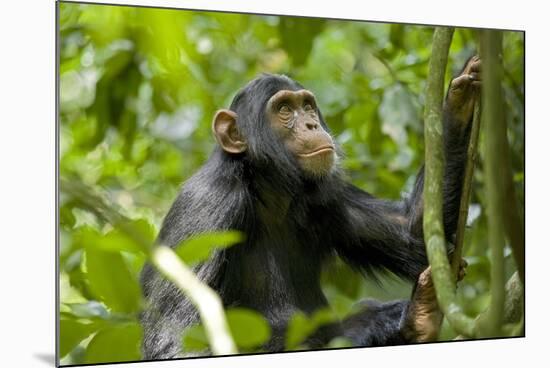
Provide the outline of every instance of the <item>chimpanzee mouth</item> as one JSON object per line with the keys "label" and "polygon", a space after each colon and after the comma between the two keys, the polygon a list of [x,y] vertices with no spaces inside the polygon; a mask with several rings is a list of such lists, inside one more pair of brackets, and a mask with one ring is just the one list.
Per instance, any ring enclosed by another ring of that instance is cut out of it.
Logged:
{"label": "chimpanzee mouth", "polygon": [[329,153],[334,151],[334,146],[330,145],[324,145],[312,151],[307,153],[299,154],[299,156],[304,157],[310,157],[321,154],[325,153]]}

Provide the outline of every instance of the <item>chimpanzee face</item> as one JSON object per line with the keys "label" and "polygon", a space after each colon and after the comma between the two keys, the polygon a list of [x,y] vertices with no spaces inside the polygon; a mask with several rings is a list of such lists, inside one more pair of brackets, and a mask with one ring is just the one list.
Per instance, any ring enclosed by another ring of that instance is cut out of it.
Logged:
{"label": "chimpanzee face", "polygon": [[331,137],[321,124],[314,96],[312,92],[303,89],[298,91],[282,90],[277,92],[269,99],[266,105],[266,112],[269,119],[271,128],[283,142],[285,147],[293,154],[302,170],[309,176],[321,177],[329,173],[334,165],[336,156],[334,143]]}
{"label": "chimpanzee face", "polygon": [[[329,174],[335,165],[336,157],[335,146],[331,135],[323,128],[313,93],[307,90],[301,89],[296,91],[288,90],[280,90],[271,96],[265,105],[265,112],[269,123],[267,129],[272,129],[276,138],[281,140],[284,146],[294,157],[305,176],[315,178],[319,178]],[[213,132],[219,145],[229,154],[240,154],[246,152],[247,148],[246,140],[239,131],[237,127],[237,115],[233,110],[223,109],[216,113],[212,126]]]}

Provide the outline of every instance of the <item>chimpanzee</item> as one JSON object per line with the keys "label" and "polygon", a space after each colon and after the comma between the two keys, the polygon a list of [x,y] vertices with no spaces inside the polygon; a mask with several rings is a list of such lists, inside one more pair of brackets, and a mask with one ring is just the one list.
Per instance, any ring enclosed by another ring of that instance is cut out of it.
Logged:
{"label": "chimpanzee", "polygon": [[[159,244],[174,246],[190,236],[200,233],[231,229],[241,230],[247,237],[242,243],[217,252],[207,261],[197,266],[195,270],[200,279],[218,292],[225,307],[239,306],[254,309],[265,316],[272,328],[272,337],[263,348],[268,351],[282,351],[287,323],[294,312],[301,311],[308,315],[329,304],[320,287],[320,275],[324,262],[335,255],[367,275],[383,268],[416,283],[411,300],[382,303],[371,300],[364,302],[362,311],[342,321],[318,330],[305,342],[312,348],[323,346],[336,336],[348,337],[355,346],[375,346],[435,340],[441,321],[424,247],[422,225],[423,203],[423,169],[419,174],[409,198],[401,201],[381,200],[345,181],[338,163],[341,152],[331,135],[312,92],[287,76],[262,74],[239,91],[228,109],[219,110],[214,116],[212,130],[218,144],[208,161],[184,185],[164,220],[158,239]],[[475,100],[480,84],[481,60],[475,56],[468,60],[459,76],[451,80],[444,105],[444,140],[446,167],[444,177],[444,228],[447,239],[451,240],[456,227],[466,150]],[[144,329],[143,352],[145,360],[186,356],[181,343],[183,329],[200,321],[196,309],[176,287],[157,273],[150,265],[146,265],[141,276],[143,291],[149,306],[140,317]]]}

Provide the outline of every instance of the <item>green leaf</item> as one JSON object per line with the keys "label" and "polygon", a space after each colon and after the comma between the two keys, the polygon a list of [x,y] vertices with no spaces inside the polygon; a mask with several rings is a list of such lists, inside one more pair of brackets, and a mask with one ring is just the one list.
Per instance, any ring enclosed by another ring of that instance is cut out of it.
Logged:
{"label": "green leaf", "polygon": [[145,219],[140,219],[132,221],[132,226],[134,226],[135,230],[142,238],[144,243],[151,243],[154,241],[156,233],[155,227]]}
{"label": "green leaf", "polygon": [[241,232],[235,231],[227,231],[223,232],[217,232],[201,234],[186,240],[181,243],[175,250],[178,255],[185,263],[190,264],[202,262],[208,259],[214,250],[228,247],[241,242],[244,240],[244,236]]}
{"label": "green leaf", "polygon": [[198,324],[190,327],[185,330],[182,337],[182,342],[185,352],[194,351],[203,351],[209,349],[209,343],[206,334],[202,325]]}
{"label": "green leaf", "polygon": [[[337,288],[339,292],[343,294],[350,299],[358,300],[363,277],[340,259],[326,266],[323,272],[322,278],[323,284],[330,284]],[[334,276],[338,274],[338,278]]]}
{"label": "green leaf", "polygon": [[85,356],[85,363],[99,363],[112,362],[133,361],[141,359],[140,347],[142,338],[142,330],[140,325],[136,323],[130,323],[119,326],[114,326],[102,329],[94,336],[88,345]]}
{"label": "green leaf", "polygon": [[227,318],[230,329],[235,342],[238,347],[247,349],[256,347],[267,342],[271,334],[271,329],[265,318],[259,313],[250,309],[238,308],[233,308],[228,310],[227,311]]}
{"label": "green leaf", "polygon": [[110,316],[108,312],[102,304],[96,301],[89,301],[85,303],[66,303],[60,304],[69,312],[73,315],[80,318],[99,318],[106,319]]}
{"label": "green leaf", "polygon": [[83,297],[80,291],[73,287],[70,283],[69,276],[65,271],[60,272],[59,283],[60,297],[63,303],[84,303],[88,301]]}
{"label": "green leaf", "polygon": [[288,328],[286,334],[286,348],[290,350],[296,348],[300,343],[306,339],[308,335],[312,332],[310,326],[309,321],[306,315],[302,312],[297,312],[293,314],[293,315],[288,325]]}
{"label": "green leaf", "polygon": [[85,255],[86,263],[86,273],[92,293],[114,311],[128,313],[135,313],[139,310],[141,294],[137,280],[130,272],[121,254],[99,250],[92,247],[87,247]]}
{"label": "green leaf", "polygon": [[114,252],[125,251],[133,253],[138,253],[142,251],[140,245],[136,243],[133,239],[124,232],[118,229],[114,229],[103,236],[98,236],[95,240],[95,245],[97,249],[99,249],[110,252]]}
{"label": "green leaf", "polygon": [[64,227],[69,229],[73,227],[74,226],[76,222],[76,218],[73,213],[73,209],[74,205],[73,203],[69,203],[64,205],[60,207],[59,212],[59,217],[60,225]]}
{"label": "green leaf", "polygon": [[75,230],[74,237],[74,243],[82,247],[99,249],[104,251],[113,252],[118,252],[123,251],[136,254],[140,254],[147,253],[148,249],[147,244],[153,244],[155,233],[155,229],[150,223],[143,219],[133,220],[116,224],[115,228],[102,235],[95,227],[84,225]]}
{"label": "green leaf", "polygon": [[[232,336],[235,343],[239,348],[250,349],[257,347],[267,342],[271,335],[271,328],[265,318],[259,313],[250,309],[240,308],[231,308],[226,311],[227,322]],[[185,351],[203,351],[209,348],[209,342],[203,326],[200,324],[196,324],[186,329],[183,334],[182,341]]]}
{"label": "green leaf", "polygon": [[286,346],[289,350],[298,348],[301,343],[303,343],[306,338],[313,333],[320,327],[327,324],[338,320],[337,315],[333,313],[330,308],[324,308],[319,310],[318,310],[310,317],[306,316],[303,312],[299,311],[294,314],[291,319],[288,326],[286,338]]}
{"label": "green leaf", "polygon": [[[311,18],[302,18],[280,17],[279,31],[281,35],[281,40],[286,50],[292,58],[295,65],[302,65],[307,60],[315,39],[317,35],[321,32],[325,22],[325,19]],[[296,37],[296,35],[300,35],[300,37]]]}
{"label": "green leaf", "polygon": [[325,285],[323,289],[327,299],[331,301],[331,309],[335,315],[342,319],[348,316],[353,309],[356,302],[357,298],[352,299],[345,294],[341,292],[338,288],[332,285]]}
{"label": "green leaf", "polygon": [[333,312],[331,308],[327,307],[327,308],[320,309],[316,311],[313,315],[311,319],[312,324],[314,325],[314,329],[333,322],[337,320],[339,320],[338,319],[337,315]]}
{"label": "green leaf", "polygon": [[60,349],[59,353],[61,358],[71,352],[79,343],[101,327],[102,324],[81,322],[73,319],[60,319]]}

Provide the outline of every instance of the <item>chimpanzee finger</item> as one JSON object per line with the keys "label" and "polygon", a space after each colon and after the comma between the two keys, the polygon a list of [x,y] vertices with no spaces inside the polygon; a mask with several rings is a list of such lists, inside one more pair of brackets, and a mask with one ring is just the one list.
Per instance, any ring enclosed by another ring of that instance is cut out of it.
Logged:
{"label": "chimpanzee finger", "polygon": [[464,74],[452,80],[451,85],[451,89],[454,90],[458,90],[466,88],[471,82],[471,78],[468,74]]}
{"label": "chimpanzee finger", "polygon": [[470,64],[469,69],[470,72],[481,72],[482,70],[482,63],[481,59],[478,58]]}
{"label": "chimpanzee finger", "polygon": [[466,268],[468,265],[467,261],[463,258],[462,258],[459,265],[458,280],[459,281],[461,281],[466,275]]}
{"label": "chimpanzee finger", "polygon": [[465,269],[460,269],[458,275],[457,279],[459,280],[457,281],[462,281],[466,275],[467,274]]}
{"label": "chimpanzee finger", "polygon": [[481,73],[475,72],[470,72],[468,75],[470,80],[474,81],[478,81],[481,80]]}
{"label": "chimpanzee finger", "polygon": [[425,286],[432,284],[431,271],[431,266],[428,266],[419,276],[417,281],[418,285],[426,287]]}

